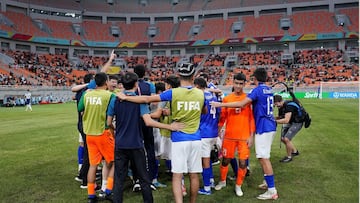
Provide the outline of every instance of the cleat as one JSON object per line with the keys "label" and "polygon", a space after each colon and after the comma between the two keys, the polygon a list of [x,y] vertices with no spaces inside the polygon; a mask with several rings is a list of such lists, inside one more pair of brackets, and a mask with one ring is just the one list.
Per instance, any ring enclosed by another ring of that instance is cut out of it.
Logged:
{"label": "cleat", "polygon": [[150,188],[154,191],[158,190],[157,189],[154,184],[150,184]]}
{"label": "cleat", "polygon": [[215,183],[214,182],[210,182],[210,186],[211,188],[215,188]]}
{"label": "cleat", "polygon": [[279,196],[278,195],[276,190],[273,192],[272,192],[268,190],[266,192],[258,196],[257,199],[264,200],[274,200],[278,199]]}
{"label": "cleat", "polygon": [[82,182],[82,178],[79,176],[75,176],[75,180],[79,182]]}
{"label": "cleat", "polygon": [[296,156],[300,155],[299,151],[297,150],[296,152],[292,152],[292,156]]}
{"label": "cleat", "polygon": [[100,191],[98,195],[100,198],[105,198],[106,195],[105,191],[101,190]]}
{"label": "cleat", "polygon": [[291,157],[290,157],[285,156],[284,158],[279,161],[283,163],[287,163],[293,160],[292,159]]}
{"label": "cleat", "polygon": [[198,192],[198,194],[205,195],[211,195],[211,190],[207,191],[204,189],[200,189]]}
{"label": "cleat", "polygon": [[153,182],[155,183],[151,184],[157,188],[163,188],[168,186],[159,182]]}
{"label": "cleat", "polygon": [[235,176],[232,176],[228,175],[227,178],[232,181],[236,180],[237,176],[233,175]]}
{"label": "cleat", "polygon": [[221,181],[215,186],[215,190],[220,190],[225,187],[226,187],[226,181]]}
{"label": "cleat", "polygon": [[243,192],[241,188],[241,186],[235,185],[235,191],[236,195],[240,197],[243,196]]}

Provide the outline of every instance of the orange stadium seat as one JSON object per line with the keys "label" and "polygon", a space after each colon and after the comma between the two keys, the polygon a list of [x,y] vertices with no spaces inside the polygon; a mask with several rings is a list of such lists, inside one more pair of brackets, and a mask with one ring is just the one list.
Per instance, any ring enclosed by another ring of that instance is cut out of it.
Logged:
{"label": "orange stadium seat", "polygon": [[350,26],[348,26],[349,31],[353,31],[358,32],[359,30],[359,8],[346,8],[342,9],[339,9],[339,13],[344,14],[345,14],[349,17],[350,21]]}
{"label": "orange stadium seat", "polygon": [[22,13],[10,11],[6,11],[8,12],[1,12],[2,14],[12,21],[15,25],[13,29],[17,32],[23,34],[25,34],[33,36],[48,37],[49,35],[45,32],[42,31],[38,29],[34,23],[33,23],[31,18],[26,15]]}
{"label": "orange stadium seat", "polygon": [[334,19],[334,14],[327,11],[307,11],[303,12],[294,12],[292,16],[289,17],[292,19],[292,25],[294,26],[289,29],[289,34],[299,34],[316,33],[337,32],[341,32],[342,28],[341,27],[336,25]]}
{"label": "orange stadium seat", "polygon": [[158,21],[160,22],[156,22],[155,25],[158,29],[158,32],[157,35],[151,40],[157,42],[166,41],[170,41],[170,36],[174,25],[172,21]]}
{"label": "orange stadium seat", "polygon": [[127,24],[124,22],[120,22],[116,24],[120,27],[122,34],[120,37],[121,42],[122,41],[133,42],[139,42],[147,40],[147,36],[146,34],[147,28],[149,25],[149,23],[147,22],[131,22],[131,24]]}
{"label": "orange stadium seat", "polygon": [[72,22],[61,21],[51,20],[46,19],[42,21],[47,24],[50,29],[52,30],[52,34],[51,35],[56,38],[65,39],[74,39],[81,40],[81,37],[74,32],[72,28]]}
{"label": "orange stadium seat", "polygon": [[113,41],[116,39],[111,35],[110,31],[111,23],[103,24],[102,22],[98,21],[84,20],[81,25],[82,25],[84,29],[85,35],[84,35],[87,40],[94,41]]}
{"label": "orange stadium seat", "polygon": [[190,39],[190,35],[189,34],[191,27],[194,23],[193,21],[189,21],[183,20],[178,22],[179,24],[179,28],[174,39],[176,41],[185,41]]}

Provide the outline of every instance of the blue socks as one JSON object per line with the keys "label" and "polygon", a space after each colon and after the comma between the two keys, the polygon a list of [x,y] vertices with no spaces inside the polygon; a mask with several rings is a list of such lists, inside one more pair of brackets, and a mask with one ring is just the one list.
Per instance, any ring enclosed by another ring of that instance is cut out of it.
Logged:
{"label": "blue socks", "polygon": [[264,178],[268,186],[268,188],[274,188],[275,186],[274,175],[268,175],[264,174]]}
{"label": "blue socks", "polygon": [[83,164],[83,159],[84,151],[84,147],[80,146],[78,148],[78,164]]}
{"label": "blue socks", "polygon": [[203,178],[203,182],[204,186],[210,186],[210,179],[211,169],[210,167],[208,168],[203,168],[202,176]]}
{"label": "blue socks", "polygon": [[231,159],[230,163],[233,170],[235,176],[237,176],[238,166],[238,162],[236,158],[232,158],[234,159]]}

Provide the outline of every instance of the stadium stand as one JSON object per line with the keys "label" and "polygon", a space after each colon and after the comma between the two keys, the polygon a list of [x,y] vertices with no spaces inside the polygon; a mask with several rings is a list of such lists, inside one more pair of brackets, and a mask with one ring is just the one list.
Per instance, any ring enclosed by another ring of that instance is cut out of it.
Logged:
{"label": "stadium stand", "polygon": [[349,30],[352,31],[359,31],[359,8],[346,8],[342,9],[339,9],[339,13],[342,14],[346,14],[350,20],[350,25],[348,27]]}
{"label": "stadium stand", "polygon": [[[40,5],[44,7],[88,11],[107,12],[116,16],[110,17],[103,22],[102,16],[93,17],[89,14],[83,18],[79,24],[83,31],[78,34],[74,33],[72,18],[65,22],[63,18],[43,18],[39,15],[25,15],[23,11],[27,9],[9,9],[0,13],[14,23],[14,27],[0,22],[0,30],[39,37],[51,37],[70,40],[87,40],[101,42],[168,42],[234,38],[251,38],[271,36],[295,35],[355,31],[359,29],[358,7],[346,2],[343,8],[339,2],[335,3],[335,11],[331,12],[322,5],[312,8],[317,10],[302,9],[303,0],[271,0],[267,1],[251,0],[233,1],[229,0],[215,1],[191,0],[184,0],[172,6],[171,1],[151,0],[145,5],[140,5],[138,1],[116,0],[113,5],[94,0],[90,0],[83,4],[68,0],[60,1],[34,0],[30,2],[26,0],[17,0],[29,6]],[[158,56],[157,52],[147,48],[132,49],[120,48],[127,51],[124,57],[129,69],[140,63],[149,68],[150,80],[155,81],[164,79],[167,75],[175,73],[174,69],[179,59],[185,55],[198,66],[198,73],[207,73],[217,85],[231,85],[233,73],[242,72],[249,78],[256,68],[266,66],[269,70],[270,82],[290,80],[300,86],[316,85],[321,81],[359,81],[358,65],[349,62],[345,49],[358,52],[358,44],[349,46],[347,39],[337,39],[331,47],[319,48],[317,41],[299,42],[299,44],[316,44],[316,49],[310,45],[301,48],[295,41],[290,53],[293,57],[292,65],[282,64],[281,55],[290,51],[288,47],[283,51],[259,51],[258,45],[264,44],[235,44],[244,46],[244,50],[233,50],[231,54],[237,55],[237,63],[230,67],[225,62],[226,57],[230,55],[228,44],[213,46],[198,47],[194,46],[175,48],[167,47],[160,51],[167,56]],[[38,45],[29,41],[29,48],[21,47],[16,52],[18,42],[9,42],[7,55],[15,59],[15,64],[7,65],[2,63],[0,68],[1,80],[13,84],[64,86],[69,86],[80,81],[85,73],[99,70],[108,58],[104,51],[105,47],[78,47],[89,50],[86,54],[76,52],[77,47],[71,47],[66,53],[74,55],[79,58],[80,62],[77,66],[70,64],[67,55],[57,54],[50,54],[37,51]],[[286,7],[267,12],[258,10],[256,6],[275,5],[279,6],[292,4],[296,3],[301,5],[287,15]],[[350,24],[343,27],[336,24],[335,14],[345,14],[349,19]],[[280,28],[279,21],[283,16],[291,19],[291,28],[286,32]],[[231,27],[233,23],[240,20],[244,23],[243,29],[236,34],[231,32]],[[121,34],[118,38],[111,35],[110,30],[111,24],[120,27]],[[51,32],[42,31],[35,25],[34,20],[39,20],[50,28]],[[148,26],[156,26],[156,35],[150,38],[147,33]],[[173,18],[165,15],[171,12],[179,12],[178,23],[174,23]],[[227,20],[223,20],[225,13],[219,9],[240,8],[232,13],[226,13]],[[195,35],[191,34],[192,25],[201,25],[200,32]],[[283,42],[269,43],[270,50],[279,49]],[[123,16],[119,17],[117,13],[136,13],[136,15]],[[160,13],[149,18],[148,13]],[[342,50],[338,50],[340,43],[344,44]],[[102,50],[101,54],[95,53],[95,49]],[[194,10],[198,14],[188,14]],[[52,53],[55,48],[49,45]],[[309,6],[315,1],[308,1]]]}
{"label": "stadium stand", "polygon": [[289,30],[289,34],[293,34],[292,35],[296,34],[317,33],[335,32],[339,32],[343,31],[342,27],[336,25],[334,17],[334,13],[331,13],[327,11],[305,11],[301,12],[294,12],[292,16],[291,17],[293,26]]}
{"label": "stadium stand", "polygon": [[1,12],[1,13],[14,23],[13,30],[8,30],[11,31],[15,31],[19,33],[26,34],[32,36],[32,35],[46,37],[50,36],[48,34],[48,33],[43,32],[36,27],[31,18],[24,14],[19,12],[8,11],[6,12]]}

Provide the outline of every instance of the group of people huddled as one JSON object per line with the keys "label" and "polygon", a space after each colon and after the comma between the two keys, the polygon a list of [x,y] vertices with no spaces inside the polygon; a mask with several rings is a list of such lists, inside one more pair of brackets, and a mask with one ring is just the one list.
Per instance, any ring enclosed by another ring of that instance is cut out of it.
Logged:
{"label": "group of people huddled", "polygon": [[[84,84],[72,87],[72,91],[76,93],[77,106],[79,114],[78,128],[84,147],[78,152],[83,151],[82,163],[79,167],[79,175],[76,179],[82,181],[81,187],[88,189],[88,202],[95,202],[101,198],[114,202],[123,202],[123,191],[126,177],[131,176],[133,180],[133,191],[141,191],[144,202],[153,202],[152,190],[167,186],[157,181],[159,163],[157,157],[166,158],[166,168],[172,172],[172,190],[175,202],[183,202],[183,196],[187,194],[183,176],[189,175],[190,191],[190,202],[196,202],[197,195],[212,195],[211,189],[220,190],[226,187],[226,180],[229,162],[238,164],[235,173],[236,184],[234,190],[237,196],[243,196],[242,184],[248,173],[248,160],[250,156],[250,148],[254,144],[257,158],[264,174],[264,182],[258,187],[267,191],[256,198],[264,200],[274,200],[279,197],[275,185],[274,174],[270,160],[271,145],[275,135],[277,123],[292,123],[291,119],[295,116],[296,110],[283,109],[281,115],[275,119],[273,110],[274,100],[274,94],[271,88],[265,84],[267,77],[267,71],[263,68],[256,69],[254,75],[256,86],[248,95],[242,90],[248,79],[241,73],[234,75],[233,93],[221,98],[221,92],[214,84],[207,80],[206,74],[196,77],[196,69],[193,64],[187,63],[180,65],[177,69],[177,74],[168,76],[164,82],[158,82],[154,85],[144,79],[146,68],[142,65],[135,66],[133,71],[128,71],[120,78],[106,73],[116,55],[112,52],[109,60],[95,76],[89,75],[85,76]],[[215,184],[211,160],[211,152],[218,139],[221,135],[221,150],[220,181]],[[296,133],[287,138],[285,129],[282,135],[291,157],[282,159],[281,162],[288,162],[299,153],[290,141]],[[98,165],[102,165],[102,187],[96,185]],[[204,187],[200,187],[199,174],[202,174]],[[278,107],[282,109],[283,103],[276,103]],[[96,194],[96,189],[100,189],[100,194]],[[274,102],[283,102],[279,98]],[[302,127],[299,123],[297,132]]]}

